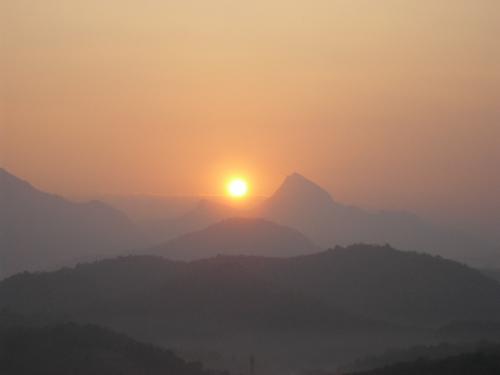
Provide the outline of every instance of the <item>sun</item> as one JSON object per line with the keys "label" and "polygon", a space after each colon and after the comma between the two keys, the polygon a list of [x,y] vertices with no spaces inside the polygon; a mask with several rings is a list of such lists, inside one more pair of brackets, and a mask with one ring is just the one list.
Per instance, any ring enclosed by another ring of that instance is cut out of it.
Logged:
{"label": "sun", "polygon": [[235,179],[231,179],[227,185],[227,192],[230,197],[235,198],[242,198],[246,196],[248,192],[248,183],[242,178],[233,178]]}

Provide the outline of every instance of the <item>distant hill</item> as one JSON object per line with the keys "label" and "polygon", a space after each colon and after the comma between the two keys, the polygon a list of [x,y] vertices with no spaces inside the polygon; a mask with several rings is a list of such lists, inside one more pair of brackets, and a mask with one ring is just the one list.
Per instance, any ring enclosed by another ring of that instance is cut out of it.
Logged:
{"label": "distant hill", "polygon": [[347,246],[356,243],[390,244],[398,249],[415,250],[442,256],[482,267],[500,264],[500,251],[491,244],[479,238],[469,236],[458,231],[436,225],[409,213],[393,211],[372,211],[336,202],[326,190],[298,173],[294,173],[286,178],[273,195],[257,203],[249,209],[228,206],[220,202],[205,200],[190,211],[178,217],[164,220],[152,220],[142,223],[143,227],[157,244],[170,240],[178,236],[203,229],[222,220],[232,217],[245,217],[262,218],[298,230],[322,248],[328,248],[336,245]]}
{"label": "distant hill", "polygon": [[141,228],[148,236],[151,242],[158,245],[182,235],[201,230],[211,225],[228,218],[245,216],[247,213],[238,208],[229,206],[224,204],[206,199],[201,199],[195,207],[195,208],[180,216],[175,218],[150,220],[140,222]]}
{"label": "distant hill", "polygon": [[1,231],[0,244],[0,278],[25,270],[37,270],[54,268],[86,259],[112,255],[144,245],[143,238],[133,223],[122,213],[100,202],[76,203],[57,196],[40,191],[28,183],[19,179],[3,169],[0,169],[0,227]]}
{"label": "distant hill", "polygon": [[[19,324],[12,322],[11,326],[0,329],[0,373],[11,375],[28,375],[109,374],[134,375],[139,374],[162,375],[166,374],[187,375],[222,375],[227,373],[204,370],[200,363],[189,363],[179,358],[171,352],[151,345],[138,342],[126,336],[95,326],[70,323],[45,326],[30,325],[25,322]],[[0,315],[0,324],[2,319]]]}
{"label": "distant hill", "polygon": [[321,246],[328,247],[335,245],[349,245],[355,243],[367,243],[384,244],[388,243],[397,248],[408,250],[416,250],[439,255],[473,264],[484,265],[494,261],[500,264],[500,253],[489,244],[455,231],[429,223],[412,214],[393,211],[368,211],[357,207],[344,205],[335,201],[327,191],[299,174],[295,173],[287,177],[275,193],[262,204],[259,211],[259,215],[275,222],[295,228],[303,233]]}
{"label": "distant hill", "polygon": [[361,372],[351,373],[348,375],[446,375],[495,375],[500,373],[500,345],[497,344],[484,347],[475,351],[461,354],[441,359],[426,360],[421,358],[411,362],[398,363],[377,369]]}
{"label": "distant hill", "polygon": [[181,236],[162,245],[147,250],[148,253],[158,255],[177,260],[191,260],[212,257],[220,254],[229,255],[255,255],[281,257],[300,255],[316,252],[320,249],[303,235],[295,230],[263,219],[243,218],[230,218],[210,226],[205,229]]}

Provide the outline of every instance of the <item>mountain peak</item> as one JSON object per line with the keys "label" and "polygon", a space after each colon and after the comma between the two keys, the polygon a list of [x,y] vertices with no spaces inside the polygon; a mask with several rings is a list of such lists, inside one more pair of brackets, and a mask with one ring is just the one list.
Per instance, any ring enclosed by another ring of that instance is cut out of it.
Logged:
{"label": "mountain peak", "polygon": [[281,199],[295,199],[309,201],[310,203],[315,202],[329,205],[335,203],[329,193],[317,184],[298,173],[294,172],[294,173],[286,177],[281,185],[272,197],[276,199],[281,197]]}
{"label": "mountain peak", "polygon": [[26,197],[35,194],[42,194],[41,192],[37,191],[35,187],[28,182],[14,175],[5,169],[0,167],[0,198],[3,200],[11,200],[11,198],[6,198],[14,195],[22,194]]}

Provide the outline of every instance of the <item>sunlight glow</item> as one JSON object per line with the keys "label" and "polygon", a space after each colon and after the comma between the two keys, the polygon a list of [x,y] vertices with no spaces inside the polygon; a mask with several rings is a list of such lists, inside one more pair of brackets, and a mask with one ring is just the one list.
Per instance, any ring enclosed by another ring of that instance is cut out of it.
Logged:
{"label": "sunlight glow", "polygon": [[231,197],[236,198],[242,198],[247,195],[248,191],[248,185],[246,181],[244,179],[240,178],[233,178],[235,179],[231,179],[227,186],[227,192]]}

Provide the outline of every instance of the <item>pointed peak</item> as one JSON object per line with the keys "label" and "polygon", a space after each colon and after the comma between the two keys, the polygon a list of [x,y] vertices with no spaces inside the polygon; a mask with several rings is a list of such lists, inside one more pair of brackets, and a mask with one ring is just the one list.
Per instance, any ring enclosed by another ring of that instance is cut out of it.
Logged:
{"label": "pointed peak", "polygon": [[328,205],[334,203],[333,199],[327,191],[317,184],[300,174],[295,172],[285,178],[283,182],[273,196],[274,199],[297,200],[305,203],[308,202],[312,204],[316,203],[321,204],[326,204]]}
{"label": "pointed peak", "polygon": [[331,200],[330,194],[318,184],[308,179],[302,175],[296,172],[292,174],[287,176],[284,180],[280,188],[280,189],[287,188],[293,189],[299,192],[304,192],[320,194],[324,196],[328,196]]}
{"label": "pointed peak", "polygon": [[292,181],[308,183],[312,183],[313,182],[309,180],[298,172],[293,172],[293,173],[287,176],[284,181]]}

